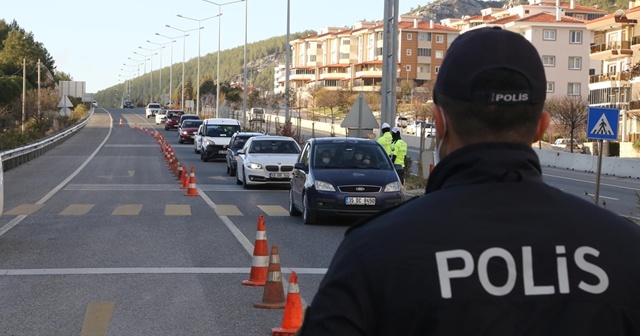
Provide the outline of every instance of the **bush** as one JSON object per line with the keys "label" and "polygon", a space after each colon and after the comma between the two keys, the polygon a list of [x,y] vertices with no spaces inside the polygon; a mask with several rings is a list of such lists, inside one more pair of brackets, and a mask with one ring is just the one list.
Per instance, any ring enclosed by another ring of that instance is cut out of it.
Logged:
{"label": "bush", "polygon": [[632,146],[636,151],[640,152],[640,137],[634,141],[632,145]]}

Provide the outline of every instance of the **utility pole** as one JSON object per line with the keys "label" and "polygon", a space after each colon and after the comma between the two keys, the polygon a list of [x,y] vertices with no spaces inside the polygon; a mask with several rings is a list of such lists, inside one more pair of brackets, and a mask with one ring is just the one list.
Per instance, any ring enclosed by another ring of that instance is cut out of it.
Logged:
{"label": "utility pole", "polygon": [[395,117],[397,77],[397,66],[398,34],[399,0],[384,0],[384,11],[383,50],[382,87],[381,121],[380,124],[387,123],[393,126]]}

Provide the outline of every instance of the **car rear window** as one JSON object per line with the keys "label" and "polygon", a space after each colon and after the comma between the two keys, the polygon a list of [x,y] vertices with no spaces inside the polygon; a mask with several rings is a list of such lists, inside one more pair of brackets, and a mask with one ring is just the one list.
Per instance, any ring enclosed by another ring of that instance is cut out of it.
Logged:
{"label": "car rear window", "polygon": [[158,104],[149,104],[149,108],[160,108],[160,105]]}

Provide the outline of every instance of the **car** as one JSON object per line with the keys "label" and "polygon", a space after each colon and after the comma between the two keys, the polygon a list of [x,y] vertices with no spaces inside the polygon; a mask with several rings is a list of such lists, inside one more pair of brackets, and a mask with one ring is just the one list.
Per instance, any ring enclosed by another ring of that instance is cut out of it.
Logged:
{"label": "car", "polygon": [[574,139],[573,140],[566,138],[558,138],[552,145],[553,148],[558,149],[563,149],[568,151],[572,148],[568,145],[573,142],[573,150],[576,151],[581,151],[583,147],[582,143]]}
{"label": "car", "polygon": [[194,137],[194,151],[200,154],[202,162],[206,162],[210,160],[225,158],[231,137],[237,132],[241,131],[241,125],[239,120],[230,118],[209,118],[204,119],[203,123]]}
{"label": "car", "polygon": [[247,140],[243,148],[237,151],[236,165],[237,169],[236,176],[236,183],[243,186],[243,188],[248,189],[253,185],[272,185],[289,186],[292,175],[293,167],[300,152],[300,147],[296,140],[287,136],[262,135],[251,137]]}
{"label": "car", "polygon": [[178,130],[178,144],[187,143],[194,143],[194,136],[198,129],[202,124],[204,120],[194,119],[188,119],[183,121]]}
{"label": "car", "polygon": [[134,106],[132,102],[128,100],[123,103],[123,108],[134,108]]}
{"label": "car", "polygon": [[94,100],[92,103],[93,108],[94,107],[98,107],[98,102]]}
{"label": "car", "polygon": [[412,134],[420,137],[423,127],[425,131],[425,137],[434,137],[436,134],[436,128],[434,123],[426,122],[422,120],[415,120],[410,122],[407,126],[406,130],[407,134]]}
{"label": "car", "polygon": [[[307,141],[295,163],[289,190],[289,215],[294,216],[302,215],[304,224],[314,224],[323,218],[334,216],[343,217],[365,217],[404,202],[404,189],[397,172],[403,168],[399,165],[394,165],[382,146],[374,140],[351,137],[340,138],[334,137],[312,138]],[[327,163],[320,160],[328,153],[332,160]]]}
{"label": "car", "polygon": [[166,130],[177,129],[180,127],[180,118],[183,114],[184,116],[184,111],[180,110],[167,110],[165,121],[165,125],[164,129]]}
{"label": "car", "polygon": [[236,163],[237,155],[238,150],[244,147],[245,142],[251,137],[264,135],[263,133],[253,132],[236,132],[232,137],[230,141],[229,147],[227,149],[226,159],[227,165],[227,173],[231,176],[235,176],[237,169]]}
{"label": "car", "polygon": [[158,112],[163,110],[160,104],[156,103],[150,103],[146,106],[145,111],[146,118],[153,117],[155,117]]}
{"label": "car", "polygon": [[396,125],[397,127],[406,128],[408,124],[408,118],[404,116],[397,116],[396,119]]}
{"label": "car", "polygon": [[167,112],[167,111],[162,109],[155,112],[155,121],[156,125],[158,125],[162,123],[165,123]]}
{"label": "car", "polygon": [[194,120],[200,120],[200,118],[198,115],[194,114],[184,114],[180,116],[179,120],[178,122],[181,126],[184,121],[189,119]]}

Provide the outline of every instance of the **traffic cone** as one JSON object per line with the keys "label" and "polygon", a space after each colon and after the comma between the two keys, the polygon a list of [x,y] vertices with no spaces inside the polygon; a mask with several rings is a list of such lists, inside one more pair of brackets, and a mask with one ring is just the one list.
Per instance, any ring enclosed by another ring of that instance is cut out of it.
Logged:
{"label": "traffic cone", "polygon": [[195,171],[193,166],[192,166],[190,171],[189,184],[187,192],[184,196],[199,196],[199,195],[196,189],[196,184]]}
{"label": "traffic cone", "polygon": [[178,163],[178,165],[177,169],[178,173],[176,177],[177,181],[178,179],[181,184],[183,176],[184,175],[184,171],[182,165]]}
{"label": "traffic cone", "polygon": [[285,307],[285,299],[281,273],[280,262],[277,246],[273,244],[269,260],[268,272],[263,294],[263,301],[252,305],[256,308],[281,309]]}
{"label": "traffic cone", "polygon": [[179,188],[184,189],[188,189],[189,185],[189,172],[188,174],[185,168],[183,171],[182,182],[182,186]]}
{"label": "traffic cone", "polygon": [[266,228],[264,222],[264,216],[260,214],[258,222],[256,235],[251,268],[249,280],[245,280],[241,283],[245,285],[256,286],[265,286],[269,263],[269,258],[268,245],[266,235]]}
{"label": "traffic cone", "polygon": [[301,327],[303,319],[303,310],[297,278],[295,271],[292,271],[289,282],[287,298],[286,299],[286,304],[284,310],[282,325],[280,328],[272,328],[272,336],[291,336],[295,335],[296,331]]}
{"label": "traffic cone", "polygon": [[121,117],[119,123],[119,127],[122,127],[123,126],[123,122]]}

